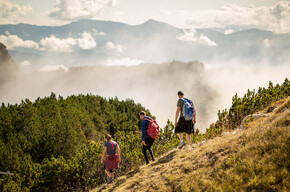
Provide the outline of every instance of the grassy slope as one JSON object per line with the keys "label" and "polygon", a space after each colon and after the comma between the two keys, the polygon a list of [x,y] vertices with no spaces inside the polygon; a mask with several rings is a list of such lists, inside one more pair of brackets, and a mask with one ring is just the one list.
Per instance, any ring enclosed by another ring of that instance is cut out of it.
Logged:
{"label": "grassy slope", "polygon": [[[155,162],[143,166],[138,170],[133,170],[126,175],[118,178],[113,184],[102,186],[92,191],[198,191],[290,191],[290,105],[289,107],[290,98],[272,104],[278,109],[268,113],[269,117],[263,117],[248,123],[245,130],[237,130],[225,133],[221,137],[217,137],[204,144],[195,144],[193,148],[179,150],[175,149],[169,152]],[[288,110],[282,110],[287,106]],[[267,113],[265,109],[262,113]]]}

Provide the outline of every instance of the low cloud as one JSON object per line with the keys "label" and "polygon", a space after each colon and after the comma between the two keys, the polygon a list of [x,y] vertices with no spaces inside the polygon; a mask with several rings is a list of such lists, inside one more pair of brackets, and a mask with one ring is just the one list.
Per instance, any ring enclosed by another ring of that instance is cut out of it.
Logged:
{"label": "low cloud", "polygon": [[97,17],[103,10],[109,7],[115,6],[118,2],[118,0],[57,0],[55,5],[53,9],[48,13],[49,17],[51,17],[62,20],[69,20],[86,19],[90,18],[93,19]]}
{"label": "low cloud", "polygon": [[105,44],[105,48],[108,49],[114,50],[118,53],[123,53],[126,48],[125,46],[118,44],[114,44],[113,42],[109,41]]}
{"label": "low cloud", "polygon": [[81,38],[68,38],[62,39],[58,38],[53,35],[52,35],[49,37],[44,38],[40,40],[40,50],[55,52],[72,52],[74,48],[87,49],[92,49],[96,47],[97,43],[93,37],[92,36],[92,35],[86,32],[83,32]]}
{"label": "low cloud", "polygon": [[105,64],[107,66],[135,66],[139,65],[144,62],[144,61],[137,59],[132,59],[127,57],[125,58],[118,59],[114,60],[110,60],[112,59],[106,61]]}
{"label": "low cloud", "polygon": [[48,37],[41,39],[39,44],[41,45],[40,51],[41,50],[42,50],[54,52],[72,52],[72,46],[76,45],[76,43],[75,39],[71,38],[62,39],[58,38],[53,35],[49,36],[51,37]]}
{"label": "low cloud", "polygon": [[269,39],[264,39],[263,42],[265,46],[266,48],[267,46],[267,48],[271,46]]}
{"label": "low cloud", "polygon": [[86,33],[88,32],[83,32],[80,38],[70,38],[72,37],[62,39],[58,38],[53,35],[41,39],[40,42],[35,42],[31,40],[24,40],[19,37],[16,35],[10,35],[9,32],[6,32],[6,35],[0,35],[0,42],[1,42],[6,45],[7,49],[12,50],[14,50],[18,48],[32,48],[37,49],[42,51],[59,52],[71,52],[75,49],[92,49],[96,47],[97,43],[90,33]]}
{"label": "low cloud", "polygon": [[110,49],[114,49],[115,47],[114,43],[110,41],[106,43],[105,48]]}
{"label": "low cloud", "polygon": [[193,42],[197,42],[196,43],[208,46],[217,46],[217,44],[211,40],[206,36],[202,34],[198,36],[196,30],[194,29],[190,29],[188,30],[184,30],[184,34],[179,36],[177,36],[177,39],[181,41]]}
{"label": "low cloud", "polygon": [[12,2],[9,0],[1,0],[0,5],[0,24],[15,24],[22,20],[22,18],[26,15],[30,14],[33,10],[31,6],[27,5],[20,5],[14,2]]}
{"label": "low cloud", "polygon": [[77,39],[78,44],[80,48],[85,49],[90,49],[95,48],[97,44],[95,40],[89,33],[85,32],[82,34],[82,38]]}
{"label": "low cloud", "polygon": [[231,34],[235,31],[231,29],[228,30],[225,30],[224,34],[229,35],[227,34]]}
{"label": "low cloud", "polygon": [[24,40],[20,38],[16,35],[10,35],[7,31],[6,35],[0,35],[0,42],[1,42],[6,45],[7,49],[13,50],[20,47],[25,48],[37,48],[39,47],[37,43],[33,41],[29,40]]}
{"label": "low cloud", "polygon": [[187,23],[191,26],[195,28],[197,27],[202,28],[209,28],[214,27],[221,28],[229,25],[252,26],[257,26],[261,28],[270,30],[276,33],[290,33],[290,2],[282,1],[271,7],[263,7],[265,6],[257,7],[243,7],[237,4],[230,4],[219,9],[213,10],[205,10],[193,12],[178,12],[179,15],[186,16],[188,17]]}
{"label": "low cloud", "polygon": [[31,65],[30,61],[26,60],[25,60],[21,62],[20,65],[22,68],[26,68],[25,69],[30,67]]}
{"label": "low cloud", "polygon": [[100,32],[96,29],[92,29],[92,32],[90,32],[94,35],[106,35],[105,32]]}
{"label": "low cloud", "polygon": [[39,71],[44,72],[50,72],[60,70],[68,71],[68,68],[63,65],[46,65],[42,67],[41,67]]}

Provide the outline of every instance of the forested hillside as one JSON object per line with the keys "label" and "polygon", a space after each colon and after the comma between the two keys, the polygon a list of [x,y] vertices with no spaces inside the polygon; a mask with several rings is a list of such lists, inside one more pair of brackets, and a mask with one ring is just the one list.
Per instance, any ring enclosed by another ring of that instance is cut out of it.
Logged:
{"label": "forested hillside", "polygon": [[[104,142],[104,133],[110,133],[119,144],[122,152],[121,168],[115,173],[120,176],[130,171],[133,175],[144,162],[141,150],[141,144],[138,112],[144,110],[151,116],[150,112],[132,100],[120,101],[116,98],[106,99],[102,97],[93,95],[81,95],[64,98],[53,93],[49,97],[39,98],[32,102],[27,99],[19,104],[11,105],[2,104],[0,111],[0,172],[10,171],[11,175],[0,175],[0,191],[68,191],[75,190],[86,191],[104,182],[104,170],[100,160]],[[210,126],[204,134],[197,133],[193,138],[194,143],[213,138],[220,135],[226,130],[230,130],[238,127],[244,117],[258,111],[283,98],[290,96],[290,84],[287,77],[282,85],[274,85],[270,82],[268,88],[259,88],[257,92],[249,90],[243,97],[234,96],[230,109],[218,113],[218,120]],[[174,133],[172,123],[168,120],[167,125],[162,129],[159,139],[154,143],[153,151],[157,157],[167,152],[177,146],[179,141]]]}
{"label": "forested hillside", "polygon": [[[0,191],[55,191],[84,190],[102,184],[104,171],[100,160],[104,142],[104,133],[110,133],[119,144],[122,151],[122,165],[118,173],[120,175],[143,163],[141,148],[140,134],[134,132],[139,130],[139,111],[144,110],[150,115],[149,111],[144,109],[140,104],[135,104],[133,100],[119,101],[116,97],[108,100],[98,96],[90,95],[86,95],[71,96],[65,99],[52,93],[49,97],[43,98],[39,98],[34,102],[27,100],[15,105],[2,105],[0,109],[0,172],[9,171],[14,175],[0,175]],[[166,151],[170,144],[155,145],[160,153]],[[170,132],[161,142],[172,141]]]}

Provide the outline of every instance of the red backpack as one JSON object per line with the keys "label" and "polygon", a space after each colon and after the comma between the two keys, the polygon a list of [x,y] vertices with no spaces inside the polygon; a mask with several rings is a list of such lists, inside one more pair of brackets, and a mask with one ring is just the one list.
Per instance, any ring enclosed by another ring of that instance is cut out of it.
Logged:
{"label": "red backpack", "polygon": [[159,137],[159,126],[155,120],[151,119],[144,119],[149,121],[148,130],[147,128],[147,133],[151,138],[156,139]]}

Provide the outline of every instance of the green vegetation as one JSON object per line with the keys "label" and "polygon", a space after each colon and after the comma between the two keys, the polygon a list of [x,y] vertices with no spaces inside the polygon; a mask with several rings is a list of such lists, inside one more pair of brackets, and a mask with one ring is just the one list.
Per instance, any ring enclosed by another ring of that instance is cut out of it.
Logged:
{"label": "green vegetation", "polygon": [[268,88],[259,88],[257,92],[255,90],[251,91],[250,90],[242,97],[240,97],[236,94],[232,99],[232,105],[229,110],[226,109],[221,111],[219,110],[217,114],[219,119],[214,123],[213,122],[207,130],[205,134],[199,136],[195,139],[198,141],[205,139],[213,138],[218,135],[219,135],[225,130],[232,130],[239,127],[244,117],[245,117],[261,110],[267,107],[274,102],[286,97],[290,96],[290,82],[287,77],[283,84],[274,86],[270,80]]}
{"label": "green vegetation", "polygon": [[[148,165],[141,166],[133,175],[129,173],[116,179],[115,183],[111,185],[105,185],[94,190],[94,192],[101,191],[127,192],[152,191],[169,192],[216,191],[220,192],[227,191],[238,191],[285,192],[290,190],[290,114],[289,105],[290,97],[272,103],[270,107],[276,106],[277,110],[268,113],[269,116],[249,121],[246,129],[241,129],[235,130],[209,140],[202,145],[197,143],[191,148],[175,149],[165,154],[155,162]],[[268,111],[268,107],[259,112]]]}
{"label": "green vegetation", "polygon": [[[10,171],[14,175],[0,175],[0,191],[69,191],[73,190],[86,191],[104,182],[104,169],[100,161],[104,140],[104,133],[110,133],[119,144],[122,152],[122,160],[120,168],[116,174],[120,176],[128,172],[136,172],[144,162],[141,148],[139,111],[144,110],[151,116],[150,112],[140,105],[131,100],[120,101],[116,98],[106,99],[99,96],[85,95],[71,96],[65,99],[52,93],[48,98],[39,98],[34,102],[26,100],[14,105],[2,105],[0,109],[0,171]],[[235,94],[231,108],[218,113],[218,121],[210,126],[204,134],[197,133],[193,138],[194,143],[221,135],[224,130],[230,130],[239,126],[243,118],[268,106],[273,102],[290,95],[290,84],[287,78],[283,84],[274,86],[270,81],[268,88],[259,88],[258,92],[250,91],[241,98]],[[179,141],[173,131],[174,127],[169,120],[160,133],[160,137],[153,146],[153,150],[156,156],[160,156],[177,146]],[[235,164],[238,156],[234,156],[225,162],[228,164]],[[284,106],[290,106],[288,101]],[[166,180],[170,181],[172,176]],[[283,108],[277,110],[283,111]]]}
{"label": "green vegetation", "polygon": [[[0,175],[0,191],[50,191],[87,190],[100,184],[104,181],[104,170],[100,160],[104,142],[104,134],[109,132],[119,144],[122,151],[122,165],[116,174],[120,175],[143,164],[143,155],[141,151],[141,144],[140,133],[135,133],[139,128],[140,121],[138,115],[139,111],[144,110],[151,116],[150,112],[139,104],[135,104],[133,100],[120,101],[116,98],[107,100],[99,96],[87,95],[71,96],[65,99],[52,93],[50,96],[43,99],[39,98],[34,102],[27,100],[15,105],[2,105],[0,109],[0,171],[10,171],[14,175]],[[162,139],[154,144],[155,150],[157,155],[175,147],[173,141],[177,141],[172,131],[172,126],[166,126],[160,135]]]}

